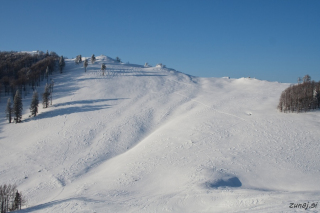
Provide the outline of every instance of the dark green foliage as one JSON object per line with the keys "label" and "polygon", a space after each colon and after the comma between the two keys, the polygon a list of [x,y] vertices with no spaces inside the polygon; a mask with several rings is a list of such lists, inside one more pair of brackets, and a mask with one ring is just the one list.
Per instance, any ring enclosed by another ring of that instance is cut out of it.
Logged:
{"label": "dark green foliage", "polygon": [[12,107],[11,100],[12,99],[8,98],[6,110],[6,118],[8,119],[9,123],[11,123],[12,117]]}
{"label": "dark green foliage", "polygon": [[38,108],[39,102],[38,95],[37,91],[34,91],[33,94],[32,101],[30,107],[31,116],[35,116],[34,117],[36,116],[38,112]]}
{"label": "dark green foliage", "polygon": [[46,84],[45,89],[45,91],[42,96],[43,98],[43,103],[42,101],[43,105],[43,108],[48,108],[49,104],[50,90],[49,86],[47,85],[49,84]]}
{"label": "dark green foliage", "polygon": [[17,90],[15,95],[14,98],[13,108],[13,112],[15,116],[14,120],[15,120],[16,123],[20,123],[22,118],[22,113],[23,107],[22,102],[22,98],[20,94],[19,90]]}
{"label": "dark green foliage", "polygon": [[116,60],[117,62],[121,63],[121,60],[117,55]]}
{"label": "dark green foliage", "polygon": [[311,77],[307,74],[303,79],[303,83],[295,85],[292,85],[288,88],[282,92],[279,102],[278,109],[282,112],[300,112],[304,111],[304,112],[320,108],[320,81],[318,82],[311,81]]}

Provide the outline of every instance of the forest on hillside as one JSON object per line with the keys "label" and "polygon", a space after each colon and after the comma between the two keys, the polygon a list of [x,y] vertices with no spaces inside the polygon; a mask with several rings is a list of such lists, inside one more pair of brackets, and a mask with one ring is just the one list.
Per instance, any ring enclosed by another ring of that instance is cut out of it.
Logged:
{"label": "forest on hillside", "polygon": [[61,72],[64,65],[64,61],[62,56],[60,57],[54,52],[46,52],[38,51],[33,53],[29,53],[19,52],[9,51],[11,52],[0,52],[0,99],[2,94],[7,95],[11,94],[13,98],[17,90],[19,90],[21,94],[28,94],[28,87],[34,91],[37,86],[39,86],[41,81],[49,77],[55,69],[59,61],[60,70]]}

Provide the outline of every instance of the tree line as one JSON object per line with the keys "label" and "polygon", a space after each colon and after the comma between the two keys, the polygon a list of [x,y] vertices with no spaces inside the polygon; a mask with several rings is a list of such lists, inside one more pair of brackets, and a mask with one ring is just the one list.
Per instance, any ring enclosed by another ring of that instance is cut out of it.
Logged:
{"label": "tree line", "polygon": [[20,210],[21,210],[21,206],[25,204],[26,202],[25,198],[23,197],[22,193],[17,190],[16,185],[6,184],[2,185],[0,185],[0,213],[6,213],[11,211]]}
{"label": "tree line", "polygon": [[1,96],[1,90],[4,90],[4,95],[11,95],[13,100],[13,107],[11,101],[11,97],[7,99],[6,116],[10,124],[13,119],[15,123],[20,123],[22,118],[22,113],[23,107],[22,103],[23,91],[26,96],[29,88],[33,89],[33,96],[30,108],[31,116],[36,116],[38,111],[39,98],[36,90],[36,86],[40,86],[40,82],[46,79],[47,82],[44,93],[42,93],[44,109],[48,107],[50,102],[52,106],[53,79],[49,83],[49,77],[58,66],[61,74],[66,63],[65,62],[63,56],[59,56],[54,52],[46,53],[39,51],[36,53],[23,53],[10,51],[12,52],[0,52],[0,98]]}
{"label": "tree line", "polygon": [[294,85],[292,85],[283,91],[280,97],[278,108],[281,112],[306,112],[312,110],[314,110],[320,108],[320,80],[319,82],[311,81],[311,76],[307,75],[302,78],[304,79],[298,78],[298,84]]}
{"label": "tree line", "polygon": [[15,95],[17,90],[20,90],[20,93],[24,92],[26,96],[28,90],[27,86],[34,91],[37,86],[40,86],[40,82],[46,78],[48,82],[49,77],[55,69],[58,64],[61,73],[65,64],[63,56],[59,57],[55,52],[50,52],[45,53],[41,51],[31,54],[32,53],[12,52],[0,52],[0,96],[3,89],[4,91],[4,95],[9,95],[10,93],[13,99]]}
{"label": "tree line", "polygon": [[[6,109],[6,118],[8,119],[9,123],[11,123],[13,117],[14,122],[19,124],[22,120],[22,113],[23,109],[22,98],[18,89],[14,97],[13,107],[10,98],[8,98]],[[54,83],[52,80],[50,84],[46,84],[44,93],[42,93],[42,100],[43,108],[48,108],[50,104],[51,106],[52,104],[52,96]],[[39,96],[36,90],[33,93],[33,95],[32,100],[30,106],[30,111],[31,115],[28,117],[34,117],[37,115],[39,106]]]}

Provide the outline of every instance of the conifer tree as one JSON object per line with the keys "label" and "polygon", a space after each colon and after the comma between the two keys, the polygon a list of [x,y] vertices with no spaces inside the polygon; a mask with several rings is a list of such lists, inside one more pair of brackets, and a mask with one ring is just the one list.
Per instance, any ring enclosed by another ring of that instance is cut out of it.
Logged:
{"label": "conifer tree", "polygon": [[13,112],[15,116],[14,120],[15,120],[16,123],[20,123],[22,118],[22,111],[23,109],[22,100],[19,90],[17,90],[14,98],[13,111]]}
{"label": "conifer tree", "polygon": [[52,105],[52,99],[53,93],[54,81],[55,80],[51,79],[51,83],[49,85],[50,99],[50,105]]}
{"label": "conifer tree", "polygon": [[47,83],[45,87],[45,91],[42,95],[43,99],[43,108],[48,108],[49,104],[49,101],[50,93],[48,84]]}
{"label": "conifer tree", "polygon": [[19,194],[18,189],[15,194],[15,196],[12,207],[13,212],[15,210],[21,210],[21,202],[22,204],[21,200],[22,201],[20,193]]}
{"label": "conifer tree", "polygon": [[86,59],[85,58],[84,63],[85,73],[88,65],[88,59]]}
{"label": "conifer tree", "polygon": [[34,90],[33,95],[32,101],[30,107],[31,116],[35,116],[34,117],[36,116],[38,112],[38,107],[39,103],[38,94],[36,90],[35,92]]}
{"label": "conifer tree", "polygon": [[120,63],[121,61],[121,60],[117,55],[116,60],[116,61]]}
{"label": "conifer tree", "polygon": [[96,60],[94,53],[91,57],[91,62],[93,65]]}
{"label": "conifer tree", "polygon": [[106,68],[106,66],[103,62],[101,66],[102,74],[103,75],[104,75]]}
{"label": "conifer tree", "polygon": [[10,123],[11,123],[12,117],[12,107],[11,100],[12,99],[8,98],[6,110],[6,116],[9,122]]}
{"label": "conifer tree", "polygon": [[59,63],[60,73],[62,73],[62,71],[65,65],[65,62],[63,56],[61,56],[59,60]]}

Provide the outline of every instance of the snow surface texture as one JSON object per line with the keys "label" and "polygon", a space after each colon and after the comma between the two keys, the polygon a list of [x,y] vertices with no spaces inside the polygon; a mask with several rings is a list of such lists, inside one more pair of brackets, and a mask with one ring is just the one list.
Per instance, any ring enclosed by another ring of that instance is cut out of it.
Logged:
{"label": "snow surface texture", "polygon": [[[31,95],[24,99],[23,124],[8,124],[4,119],[5,97],[1,102],[0,143],[1,147],[0,164],[0,184],[9,183],[16,184],[28,200],[28,206],[19,212],[143,212],[289,212],[302,210],[289,208],[290,203],[319,202],[320,196],[320,163],[319,159],[320,147],[320,118],[319,111],[298,114],[292,113],[280,113],[276,109],[281,92],[290,85],[247,78],[236,79],[220,78],[201,78],[189,76],[171,69],[119,63],[105,56],[99,56],[94,64],[89,63],[86,74],[82,64],[76,65],[73,60],[67,60],[64,74],[55,73],[52,77],[54,81],[53,106],[47,109],[40,108],[39,116],[29,119],[29,110]],[[107,69],[104,76],[100,73],[101,63],[106,63]],[[38,90],[39,94],[43,92],[44,81]],[[319,209],[308,209],[313,212]]]}

